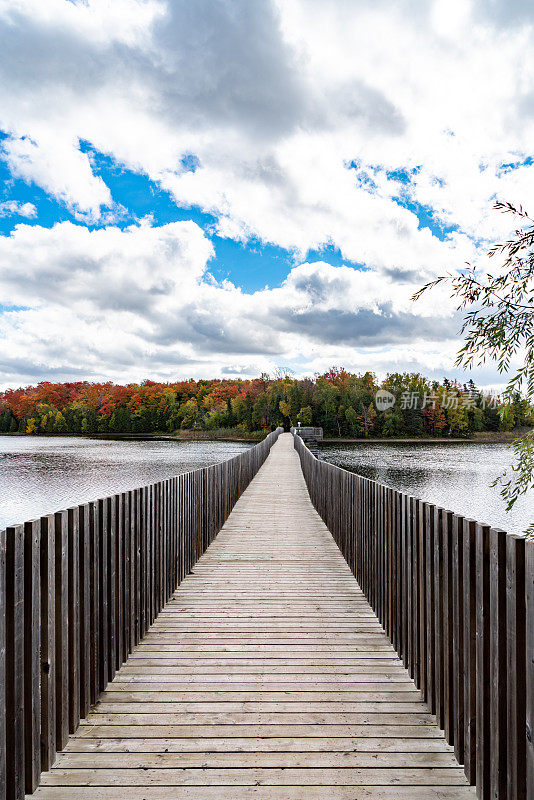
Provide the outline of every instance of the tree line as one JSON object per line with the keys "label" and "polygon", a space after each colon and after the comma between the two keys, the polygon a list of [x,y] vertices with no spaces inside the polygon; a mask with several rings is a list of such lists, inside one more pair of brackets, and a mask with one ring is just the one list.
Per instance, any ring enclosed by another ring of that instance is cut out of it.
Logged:
{"label": "tree line", "polygon": [[[497,396],[490,396],[479,390],[471,380],[466,385],[450,380],[432,381],[417,373],[392,373],[380,382],[373,373],[353,374],[341,368],[333,368],[324,374],[302,379],[285,376],[271,377],[265,374],[253,380],[231,379],[191,380],[168,383],[149,381],[123,386],[110,383],[71,382],[67,383],[42,382],[35,386],[7,390],[0,394],[0,432],[28,434],[117,434],[170,433],[186,430],[207,432],[225,429],[238,433],[263,433],[280,425],[286,428],[296,424],[320,426],[328,437],[367,437],[468,436],[477,431],[499,431],[534,425],[534,408],[518,394],[506,402]],[[390,393],[390,407],[376,406],[376,392],[381,389]]]}

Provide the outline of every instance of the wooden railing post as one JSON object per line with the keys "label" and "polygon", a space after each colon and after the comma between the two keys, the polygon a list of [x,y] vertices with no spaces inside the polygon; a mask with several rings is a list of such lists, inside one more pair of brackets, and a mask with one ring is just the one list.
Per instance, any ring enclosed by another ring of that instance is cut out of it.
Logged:
{"label": "wooden railing post", "polygon": [[21,800],[38,786],[40,772],[51,768],[56,757],[109,682],[147,630],[182,579],[200,557],[227,518],[238,497],[259,469],[282,429],[278,429],[259,444],[225,463],[198,470],[136,490],[119,494],[0,531],[0,799]]}
{"label": "wooden railing post", "polygon": [[24,719],[24,526],[6,528],[5,569],[5,637],[6,651],[5,674],[5,718],[6,740],[6,776],[7,798],[17,800],[25,798],[25,742]]}
{"label": "wooden railing post", "polygon": [[526,611],[526,657],[525,661],[526,675],[526,722],[525,731],[527,794],[527,800],[534,800],[534,541],[530,540],[526,543],[525,552]]}
{"label": "wooden railing post", "polygon": [[526,676],[526,626],[525,539],[517,536],[506,536],[506,634],[507,728],[506,734],[507,744],[507,800],[525,800],[527,780],[526,767],[527,752],[526,743],[526,706],[525,699],[527,695]]}
{"label": "wooden railing post", "polygon": [[39,519],[24,524],[24,717],[26,792],[31,793],[37,788],[41,767],[40,740],[41,691],[40,671],[41,637],[41,622],[40,605],[41,601],[40,578],[40,545],[41,525]]}
{"label": "wooden railing post", "polygon": [[[7,789],[6,768],[6,737],[7,733],[6,714],[6,693],[7,688],[6,683],[6,617],[5,613],[0,613],[0,797],[5,798]],[[6,585],[6,531],[0,531],[0,609],[7,610]]]}
{"label": "wooden railing post", "polygon": [[493,798],[506,798],[507,784],[507,691],[506,666],[507,653],[506,618],[506,535],[505,531],[490,529],[490,653],[490,793]]}
{"label": "wooden railing post", "polygon": [[472,520],[463,519],[463,584],[462,588],[463,598],[463,642],[464,662],[463,666],[464,678],[463,694],[464,698],[464,732],[463,736],[464,744],[464,769],[468,782],[473,785],[476,781],[476,695],[477,689],[476,674],[476,648],[477,644],[476,619],[477,610],[476,603],[476,523]]}
{"label": "wooden railing post", "polygon": [[298,435],[293,440],[299,456],[311,499],[345,555],[373,609],[445,735],[481,800],[534,800],[534,542],[493,529],[357,476],[349,481],[345,471],[315,458]]}

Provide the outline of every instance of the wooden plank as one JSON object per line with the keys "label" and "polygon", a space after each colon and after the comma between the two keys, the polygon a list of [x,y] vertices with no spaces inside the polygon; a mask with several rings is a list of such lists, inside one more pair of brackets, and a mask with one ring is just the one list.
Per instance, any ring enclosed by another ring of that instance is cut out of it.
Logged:
{"label": "wooden plank", "polygon": [[525,800],[527,780],[526,767],[526,673],[526,629],[525,558],[525,538],[509,535],[506,539],[506,636],[507,724],[507,800]]}
{"label": "wooden plank", "polygon": [[23,798],[25,794],[25,759],[24,708],[24,526],[15,526],[6,528],[5,568],[6,572],[5,635],[6,652],[5,669],[5,705],[6,735],[6,795],[9,800]]}
{"label": "wooden plank", "polygon": [[117,562],[116,542],[117,538],[117,526],[115,498],[111,497],[105,500],[105,513],[107,517],[107,548],[106,552],[108,576],[107,583],[107,628],[108,632],[107,651],[108,681],[112,681],[116,673],[117,657],[117,643],[118,639],[117,628],[117,604],[116,600]]}
{"label": "wooden plank", "polygon": [[100,566],[100,517],[98,504],[92,501],[89,505],[89,627],[90,633],[89,656],[90,661],[89,665],[90,681],[89,692],[90,704],[96,703],[100,689]]}
{"label": "wooden plank", "polygon": [[453,630],[454,610],[452,532],[454,516],[452,512],[444,510],[441,517],[443,552],[443,577],[442,581],[443,603],[443,621],[442,626],[443,648],[443,686],[444,708],[444,728],[446,741],[450,744],[454,744],[455,721],[454,672],[454,653]]}
{"label": "wooden plank", "polygon": [[464,646],[464,582],[463,577],[464,561],[463,534],[464,518],[455,514],[452,519],[452,554],[451,564],[452,570],[452,594],[453,614],[452,621],[453,679],[454,729],[454,746],[456,758],[460,764],[464,764]]}
{"label": "wooden plank", "polygon": [[490,527],[477,523],[476,528],[476,776],[477,796],[484,800],[490,798],[490,674],[490,579],[489,575],[490,547]]}
{"label": "wooden plank", "polygon": [[68,690],[69,712],[69,732],[74,733],[80,721],[80,676],[79,672],[80,660],[80,622],[79,561],[79,511],[77,507],[68,510],[68,626]]}
{"label": "wooden plank", "polygon": [[115,602],[114,611],[116,631],[116,638],[114,651],[115,655],[114,665],[117,671],[123,663],[124,631],[124,585],[126,564],[125,560],[124,545],[124,526],[123,495],[114,495],[111,500],[111,504],[113,509],[115,532]]}
{"label": "wooden plank", "polygon": [[434,607],[435,603],[434,558],[434,519],[435,507],[425,502],[424,507],[424,551],[425,577],[425,617],[426,629],[425,633],[426,649],[425,655],[426,661],[426,701],[432,714],[436,712],[435,679],[435,618]]}
{"label": "wooden plank", "polygon": [[90,697],[91,675],[90,671],[91,661],[90,645],[91,639],[90,561],[90,517],[89,504],[78,507],[78,519],[79,541],[78,551],[79,569],[79,608],[78,612],[79,622],[79,708],[80,718],[87,716],[91,702]]}
{"label": "wooden plank", "polygon": [[130,510],[131,492],[127,492],[122,495],[122,508],[121,506],[123,543],[122,544],[124,557],[123,593],[121,610],[123,621],[123,636],[121,658],[121,664],[127,660],[128,656],[132,649],[132,628],[133,622],[131,586],[132,588],[132,573],[133,569],[132,560],[132,532]]}
{"label": "wooden plank", "polygon": [[5,530],[0,530],[0,797],[5,798],[6,794],[6,738],[7,734],[6,717],[6,631],[5,625],[6,621],[6,536]]}
{"label": "wooden plank", "polygon": [[138,643],[141,636],[142,614],[141,599],[142,566],[141,551],[142,511],[142,494],[141,490],[137,490],[131,493],[132,538],[132,557],[133,561],[132,576],[132,596],[133,606],[132,610],[133,624],[133,633],[131,651]]}
{"label": "wooden plank", "polygon": [[[164,786],[146,786],[141,789],[144,800],[248,800],[252,798],[263,800],[280,800],[280,786],[258,786],[256,781],[253,785],[236,787],[231,785],[193,786],[168,787]],[[365,786],[359,791],[363,792],[366,800],[465,800],[472,797],[467,788],[460,786],[409,786]],[[52,800],[120,800],[139,800],[139,787],[105,787],[104,793],[97,787],[77,787],[48,787],[37,792],[37,800],[46,796]],[[325,786],[284,786],[283,791],[284,800],[324,800]],[[355,800],[355,788],[344,786],[328,786],[328,796],[334,800]]]}
{"label": "wooden plank", "polygon": [[474,784],[476,779],[476,627],[476,524],[473,520],[463,519],[463,595],[464,683],[463,691],[464,701],[464,771],[470,784]]}
{"label": "wooden plank", "polygon": [[98,693],[104,690],[108,682],[109,676],[108,662],[109,658],[109,609],[108,570],[109,566],[108,549],[108,524],[107,501],[103,499],[97,501],[98,527],[98,611],[99,615],[98,628]]}
{"label": "wooden plank", "polygon": [[507,653],[506,608],[506,533],[500,530],[490,529],[490,645],[489,650],[490,666],[490,794],[496,798],[506,798],[507,784],[507,693],[506,661]]}
{"label": "wooden plank", "polygon": [[69,732],[69,632],[68,557],[69,552],[68,541],[68,514],[66,510],[55,514],[55,653],[56,699],[56,748],[61,751],[67,744]]}
{"label": "wooden plank", "polygon": [[41,661],[41,621],[40,602],[41,598],[40,575],[40,551],[41,523],[39,519],[24,524],[24,701],[25,770],[25,785],[27,793],[32,793],[38,784],[41,767],[40,741],[41,715],[41,690],[40,683]]}
{"label": "wooden plank", "polygon": [[526,594],[526,716],[526,762],[527,784],[527,800],[534,800],[534,541],[530,540],[525,544],[525,572]]}
{"label": "wooden plank", "polygon": [[[198,790],[197,797],[243,797],[248,786],[259,798],[272,789],[286,797],[359,796],[372,800],[439,800],[475,797],[449,748],[363,595],[327,528],[313,509],[290,437],[280,438],[276,449],[241,497],[220,532],[195,567],[192,561],[208,542],[208,526],[218,527],[241,490],[242,472],[238,461],[211,470],[218,497],[206,518],[202,512],[204,485],[195,474],[181,480],[180,531],[188,574],[141,643],[116,676],[37,792],[43,800],[58,800],[57,792],[65,791],[72,800],[82,791],[86,799],[181,796],[190,789]],[[362,479],[368,517],[356,517],[350,494],[358,481],[328,468],[328,491],[340,498],[332,507],[322,482],[310,487],[350,563],[360,563],[370,589],[375,579],[374,600],[387,627],[404,615],[404,605],[392,614],[393,598],[389,586],[395,567],[392,517],[397,507],[389,502],[389,493]],[[172,522],[165,509],[172,501],[171,486],[166,485],[159,512],[148,491],[143,570],[147,599],[153,598],[156,610],[173,570]],[[406,521],[419,562],[410,582],[419,624],[424,620],[424,633],[410,628],[413,643],[429,637],[428,600],[437,583],[428,586],[427,551],[435,565],[435,548],[427,544],[427,514],[422,538]],[[309,456],[312,476],[321,477],[314,459]],[[380,525],[380,538],[373,542],[373,524]],[[149,565],[160,575],[153,585]]]}
{"label": "wooden plank", "polygon": [[444,648],[443,625],[443,531],[442,520],[443,510],[436,507],[434,513],[434,625],[435,645],[434,649],[435,657],[435,676],[434,680],[435,690],[435,712],[438,726],[443,729],[445,728],[444,690],[443,676],[444,672]]}
{"label": "wooden plank", "polygon": [[417,684],[421,691],[422,697],[426,701],[428,696],[426,667],[427,663],[426,612],[426,567],[425,558],[426,552],[425,548],[426,526],[425,504],[421,500],[417,500],[416,505],[417,544],[418,564],[417,584],[418,604],[418,664],[419,672]]}

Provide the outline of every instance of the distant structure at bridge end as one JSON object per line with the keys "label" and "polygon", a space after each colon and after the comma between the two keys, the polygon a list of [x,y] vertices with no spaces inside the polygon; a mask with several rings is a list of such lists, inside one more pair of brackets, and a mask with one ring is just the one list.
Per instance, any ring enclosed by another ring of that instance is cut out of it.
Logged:
{"label": "distant structure at bridge end", "polygon": [[323,427],[303,426],[299,426],[291,429],[292,432],[302,438],[309,450],[317,457],[319,453],[319,442],[323,440]]}

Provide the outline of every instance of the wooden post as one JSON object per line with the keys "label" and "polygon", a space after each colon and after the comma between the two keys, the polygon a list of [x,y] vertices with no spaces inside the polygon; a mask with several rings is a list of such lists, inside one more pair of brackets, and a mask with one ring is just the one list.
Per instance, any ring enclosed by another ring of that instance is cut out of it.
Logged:
{"label": "wooden post", "polygon": [[7,734],[6,723],[6,624],[6,534],[4,530],[0,530],[0,797],[4,800],[6,793],[6,736]]}
{"label": "wooden post", "polygon": [[69,733],[74,733],[79,725],[80,717],[79,705],[80,697],[80,677],[79,673],[80,647],[79,613],[80,609],[79,584],[79,508],[70,508],[68,512],[68,596],[68,690],[69,712]]}
{"label": "wooden post", "polygon": [[526,611],[525,578],[525,538],[509,535],[506,539],[506,633],[507,725],[507,800],[525,800],[527,780],[526,769],[526,680]]}
{"label": "wooden post", "polygon": [[471,520],[464,519],[463,524],[463,607],[464,619],[463,628],[464,650],[464,772],[470,784],[474,784],[476,780],[476,689],[477,685],[476,664],[476,523]]}
{"label": "wooden post", "polygon": [[123,495],[118,494],[111,498],[111,504],[113,511],[115,534],[114,548],[115,552],[115,602],[114,611],[116,632],[114,653],[115,657],[114,662],[116,670],[119,670],[123,662],[124,612],[124,581],[126,565],[125,563],[124,538]]}
{"label": "wooden post", "polygon": [[90,643],[91,639],[90,622],[91,605],[90,594],[90,519],[89,504],[78,507],[79,549],[79,609],[78,613],[79,619],[79,680],[80,687],[79,698],[79,712],[81,718],[85,718],[89,712],[90,706]]}
{"label": "wooden post", "polygon": [[443,673],[444,699],[444,725],[445,737],[448,743],[453,745],[455,729],[454,662],[453,624],[454,610],[453,583],[453,564],[452,539],[453,513],[449,511],[443,511],[441,518],[442,522],[443,562]]}
{"label": "wooden post", "polygon": [[67,510],[55,513],[55,633],[56,655],[55,659],[56,673],[56,748],[61,751],[67,744],[69,733],[69,664],[68,660],[69,650],[69,614],[68,591],[68,515]]}
{"label": "wooden post", "polygon": [[482,800],[490,800],[490,705],[491,701],[490,680],[490,651],[489,647],[490,631],[490,618],[489,539],[490,527],[476,523],[476,530],[476,783],[478,797]]}
{"label": "wooden post", "polygon": [[435,645],[434,651],[435,663],[435,684],[436,712],[437,724],[441,729],[445,729],[445,703],[444,680],[444,634],[443,630],[444,620],[444,594],[443,590],[444,572],[444,561],[443,510],[436,506],[434,516],[434,623]]}
{"label": "wooden post", "polygon": [[526,544],[525,562],[526,566],[525,572],[526,588],[526,710],[526,762],[527,784],[527,800],[534,800],[534,541],[530,540]]}
{"label": "wooden post", "polygon": [[122,495],[122,505],[121,509],[122,521],[121,525],[123,534],[124,576],[122,608],[123,620],[123,646],[121,654],[121,663],[124,663],[132,649],[131,641],[133,620],[131,596],[132,576],[132,534],[130,510],[131,492],[127,492]]}
{"label": "wooden post", "polygon": [[25,748],[24,725],[24,526],[6,528],[6,552],[5,567],[6,573],[5,634],[6,644],[5,689],[6,757],[6,784],[8,800],[23,800],[25,793]]}
{"label": "wooden post", "polygon": [[100,533],[100,519],[98,503],[92,502],[89,505],[89,632],[90,637],[89,652],[90,665],[89,663],[90,683],[89,692],[90,704],[96,703],[99,692],[100,658]]}
{"label": "wooden post", "polygon": [[114,679],[116,673],[117,649],[116,583],[117,575],[116,548],[117,529],[116,524],[116,511],[114,498],[109,497],[104,501],[107,520],[107,548],[106,552],[108,573],[107,590],[107,617],[108,633],[107,646],[108,650],[107,661],[108,670],[106,684]]}
{"label": "wooden post", "polygon": [[434,609],[435,603],[434,560],[434,525],[435,507],[425,502],[424,507],[424,545],[425,581],[425,605],[426,631],[425,635],[426,647],[426,699],[431,713],[436,714],[435,667],[435,613]]}
{"label": "wooden post", "polygon": [[420,500],[416,500],[416,525],[418,564],[417,584],[418,604],[418,666],[419,670],[418,683],[424,701],[428,698],[426,669],[427,665],[426,610],[426,582],[427,574],[425,556],[426,556],[425,541],[427,533],[425,504]]}
{"label": "wooden post", "polygon": [[37,787],[41,769],[40,736],[41,700],[40,675],[41,646],[40,635],[41,624],[40,611],[40,544],[41,524],[39,519],[24,524],[24,700],[25,767],[25,785],[27,793],[33,793]]}
{"label": "wooden post", "polygon": [[452,557],[451,561],[452,571],[452,622],[453,678],[454,728],[454,742],[455,756],[460,764],[464,764],[464,618],[464,582],[463,578],[464,560],[463,534],[464,518],[453,514],[451,531],[452,539]]}
{"label": "wooden post", "polygon": [[108,681],[108,656],[109,650],[108,639],[109,621],[108,575],[109,561],[107,556],[108,552],[108,526],[107,503],[105,499],[97,500],[98,518],[98,576],[99,580],[98,591],[98,607],[99,613],[98,636],[98,653],[99,659],[98,682],[98,692],[104,691]]}
{"label": "wooden post", "polygon": [[507,787],[507,688],[506,669],[507,647],[506,614],[506,533],[500,530],[490,529],[490,653],[490,702],[489,706],[490,716],[490,792],[492,797],[505,800]]}

